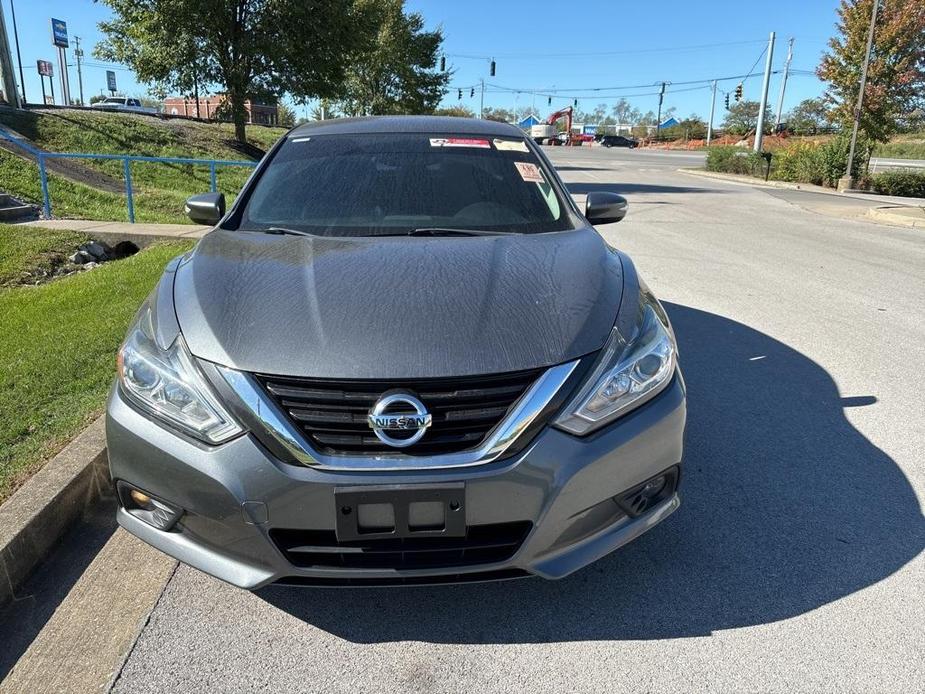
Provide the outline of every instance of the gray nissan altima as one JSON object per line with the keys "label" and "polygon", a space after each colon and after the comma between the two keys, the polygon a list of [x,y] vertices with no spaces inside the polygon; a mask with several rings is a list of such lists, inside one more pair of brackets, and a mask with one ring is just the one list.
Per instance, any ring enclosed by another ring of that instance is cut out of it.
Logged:
{"label": "gray nissan altima", "polygon": [[626,200],[611,192],[591,192],[582,214],[542,151],[514,126],[481,120],[431,117],[383,117],[326,121],[296,127],[271,148],[228,211],[220,193],[199,194],[186,203],[191,219],[215,226],[189,254],[174,260],[140,310],[120,350],[117,377],[107,407],[109,467],[119,498],[118,521],[126,530],[182,561],[244,589],[279,583],[310,586],[456,583],[534,576],[562,578],[651,529],[678,508],[686,394],[669,319],[626,255],[607,244],[591,225],[618,222],[627,212]]}

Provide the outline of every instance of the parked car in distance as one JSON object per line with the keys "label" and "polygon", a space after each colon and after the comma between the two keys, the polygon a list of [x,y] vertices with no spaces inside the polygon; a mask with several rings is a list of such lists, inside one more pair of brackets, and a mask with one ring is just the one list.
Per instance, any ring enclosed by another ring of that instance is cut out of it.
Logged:
{"label": "parked car in distance", "polygon": [[638,142],[637,140],[620,135],[605,135],[600,140],[600,144],[605,147],[621,147],[634,148],[638,146]]}
{"label": "parked car in distance", "polygon": [[677,509],[687,398],[669,318],[626,254],[609,245],[593,226],[619,222],[627,213],[627,200],[613,192],[591,191],[581,211],[541,149],[513,125],[469,118],[398,116],[318,121],[295,127],[268,152],[227,213],[222,193],[204,193],[186,201],[192,221],[215,226],[192,251],[170,263],[130,328],[121,349],[106,416],[109,467],[118,497],[117,521],[131,533],[176,558],[239,587],[254,589],[273,583],[307,586],[413,585],[569,575],[648,531]]}
{"label": "parked car in distance", "polygon": [[113,96],[106,98],[102,101],[97,102],[91,105],[91,108],[110,111],[147,113],[152,114],[160,113],[157,109],[143,106],[138,98]]}

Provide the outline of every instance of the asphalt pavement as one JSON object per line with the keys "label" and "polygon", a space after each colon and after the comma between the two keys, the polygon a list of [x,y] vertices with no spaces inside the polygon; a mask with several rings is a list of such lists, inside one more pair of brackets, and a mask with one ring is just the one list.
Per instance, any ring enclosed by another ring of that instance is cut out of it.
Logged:
{"label": "asphalt pavement", "polygon": [[921,691],[925,682],[925,522],[921,511],[925,488],[925,237],[922,232],[815,214],[769,191],[678,174],[690,155],[595,149],[549,150],[575,194],[612,189],[629,197],[628,219],[600,229],[612,243],[629,252],[673,319],[690,396],[682,509],[665,523],[615,554],[559,583],[533,579],[506,583],[435,588],[312,590],[272,588],[251,595],[183,566],[172,576],[115,683],[115,692],[309,691],[314,692]]}

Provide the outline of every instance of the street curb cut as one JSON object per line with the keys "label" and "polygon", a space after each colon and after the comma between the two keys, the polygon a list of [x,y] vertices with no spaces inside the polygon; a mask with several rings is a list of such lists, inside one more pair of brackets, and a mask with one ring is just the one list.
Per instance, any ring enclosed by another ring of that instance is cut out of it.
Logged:
{"label": "street curb cut", "polygon": [[869,218],[879,221],[895,225],[913,228],[920,228],[925,229],[925,214],[920,218],[899,214],[889,211],[897,208],[891,207],[873,207],[868,210],[866,214]]}
{"label": "street curb cut", "polygon": [[0,506],[0,606],[17,598],[17,589],[85,510],[110,490],[105,438],[104,417],[99,417]]}

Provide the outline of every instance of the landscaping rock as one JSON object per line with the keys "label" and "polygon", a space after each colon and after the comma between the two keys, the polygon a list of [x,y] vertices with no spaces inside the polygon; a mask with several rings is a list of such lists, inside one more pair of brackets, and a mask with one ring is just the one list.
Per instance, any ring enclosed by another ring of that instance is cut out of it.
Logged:
{"label": "landscaping rock", "polygon": [[90,261],[85,263],[81,266],[81,270],[83,271],[90,270],[98,266],[99,264],[100,263],[94,261]]}
{"label": "landscaping rock", "polygon": [[79,252],[88,254],[92,258],[98,261],[109,259],[111,249],[105,244],[92,240],[79,246]]}
{"label": "landscaping rock", "polygon": [[79,251],[78,251],[68,256],[68,261],[71,263],[80,265],[86,261],[86,257]]}

